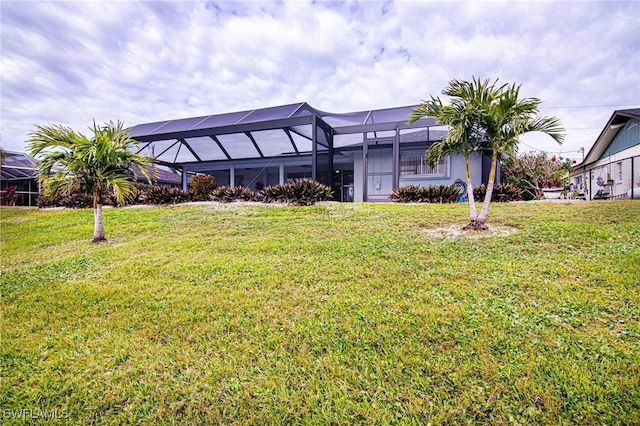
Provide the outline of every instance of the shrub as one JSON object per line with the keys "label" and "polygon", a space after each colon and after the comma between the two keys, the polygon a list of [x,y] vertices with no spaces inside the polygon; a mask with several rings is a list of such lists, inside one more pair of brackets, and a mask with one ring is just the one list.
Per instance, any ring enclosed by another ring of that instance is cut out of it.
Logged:
{"label": "shrub", "polygon": [[240,186],[231,187],[229,186],[220,186],[213,190],[210,196],[211,200],[220,202],[227,203],[235,201],[251,201],[255,199],[255,194],[247,188]]}
{"label": "shrub", "polygon": [[454,185],[444,185],[424,187],[417,185],[405,185],[394,190],[390,196],[390,198],[393,202],[406,203],[412,202],[431,203],[452,203],[457,201],[460,197],[460,188]]}
{"label": "shrub", "polygon": [[560,157],[557,162],[555,157],[550,159],[546,153],[537,153],[531,152],[516,158],[509,157],[504,160],[501,170],[501,177],[503,182],[512,184],[521,190],[521,199],[528,200],[543,198],[543,188],[556,187],[565,187],[569,182],[569,176],[572,169],[572,163],[571,159]]}
{"label": "shrub", "polygon": [[[55,207],[76,208],[93,208],[93,197],[80,191],[76,191],[69,194],[60,194],[54,197],[48,197],[40,194],[36,199],[37,204],[39,208]],[[101,200],[103,205],[118,207],[121,205],[112,191],[103,195]]]}
{"label": "shrub", "polygon": [[58,200],[54,198],[54,199],[47,197],[43,195],[38,195],[36,198],[36,202],[39,208],[46,208],[60,206],[57,203]]}
{"label": "shrub", "polygon": [[441,185],[437,186],[431,186],[424,188],[424,197],[428,203],[452,203],[458,201],[460,197],[460,188],[454,185]]}
{"label": "shrub", "polygon": [[333,194],[330,187],[309,179],[301,179],[294,182],[270,186],[263,189],[259,193],[264,203],[285,203],[295,205],[312,205],[319,201],[326,201],[331,200]]}
{"label": "shrub", "polygon": [[211,194],[218,186],[216,182],[214,177],[210,175],[196,175],[191,177],[191,182],[190,193],[192,200],[197,201],[202,201],[209,200]]}
{"label": "shrub", "polygon": [[419,202],[423,202],[422,197],[423,194],[422,187],[418,185],[404,185],[393,190],[390,196],[390,198],[393,202],[404,203]]}
{"label": "shrub", "polygon": [[[105,205],[116,207],[122,207],[122,203],[118,200],[116,195],[115,192],[111,191],[109,193],[102,196],[102,204]],[[126,203],[126,198],[125,201]]]}
{"label": "shrub", "polygon": [[[506,202],[517,201],[522,200],[522,192],[519,188],[512,184],[506,183],[502,184],[498,184],[494,185],[491,202]],[[486,195],[486,187],[484,184],[480,186],[473,189],[474,197],[477,201],[483,201]]]}
{"label": "shrub", "polygon": [[130,205],[136,205],[145,203],[145,195],[148,190],[153,186],[151,185],[139,183],[136,183],[131,191],[126,195],[125,200],[125,204]]}
{"label": "shrub", "polygon": [[158,205],[165,204],[175,204],[185,202],[189,200],[189,194],[181,189],[169,187],[165,185],[159,186],[151,186],[143,195],[144,201],[148,204]]}
{"label": "shrub", "polygon": [[89,195],[79,192],[74,192],[74,193],[63,195],[58,201],[59,204],[67,208],[93,208],[93,197]]}

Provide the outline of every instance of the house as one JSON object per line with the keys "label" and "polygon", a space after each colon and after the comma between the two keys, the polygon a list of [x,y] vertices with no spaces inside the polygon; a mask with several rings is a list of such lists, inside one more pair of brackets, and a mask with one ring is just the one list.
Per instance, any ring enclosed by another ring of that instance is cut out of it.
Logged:
{"label": "house", "polygon": [[[162,167],[151,166],[147,166],[147,172],[152,178],[152,184],[181,188],[182,183],[181,174],[166,169]],[[148,180],[142,173],[138,167],[134,165],[131,168],[135,175],[137,183],[149,184]]]}
{"label": "house", "polygon": [[585,199],[635,198],[640,200],[640,108],[615,111],[585,157],[583,162],[574,167],[572,171],[572,182],[575,188],[585,193]]}
{"label": "house", "polygon": [[[253,190],[302,178],[310,178],[333,188],[335,199],[339,201],[388,201],[392,190],[405,184],[432,185],[449,185],[466,178],[463,156],[454,155],[444,158],[434,167],[429,167],[424,160],[425,150],[433,143],[446,137],[446,128],[430,118],[421,119],[414,123],[407,124],[409,114],[416,106],[410,106],[345,113],[332,113],[318,110],[304,102],[266,108],[140,124],[129,129],[132,137],[140,142],[140,152],[155,156],[159,164],[181,172],[183,190],[188,188],[188,175],[199,173],[212,174],[219,185],[244,186]],[[491,159],[476,154],[470,159],[474,186],[487,182]]]}
{"label": "house", "polygon": [[0,191],[2,195],[0,199],[3,205],[6,203],[5,195],[8,187],[17,186],[16,194],[17,194],[15,205],[20,206],[33,206],[37,205],[36,199],[39,194],[39,185],[36,176],[36,160],[32,157],[24,153],[9,151],[4,151],[6,156],[2,161],[0,168]]}

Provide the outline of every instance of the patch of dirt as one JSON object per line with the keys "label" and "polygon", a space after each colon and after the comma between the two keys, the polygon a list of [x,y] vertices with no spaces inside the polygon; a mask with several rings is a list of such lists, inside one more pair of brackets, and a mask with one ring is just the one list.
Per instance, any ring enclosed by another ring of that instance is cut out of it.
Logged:
{"label": "patch of dirt", "polygon": [[488,230],[481,231],[469,230],[464,230],[463,225],[457,224],[446,227],[436,228],[422,228],[422,231],[426,233],[428,237],[453,239],[454,238],[465,238],[472,239],[499,236],[508,236],[516,233],[520,230],[516,228],[498,225],[488,225]]}

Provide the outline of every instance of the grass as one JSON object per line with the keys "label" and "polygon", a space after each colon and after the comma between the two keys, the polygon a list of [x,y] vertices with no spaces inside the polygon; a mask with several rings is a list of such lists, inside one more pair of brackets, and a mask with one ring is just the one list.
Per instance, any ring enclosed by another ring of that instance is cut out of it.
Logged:
{"label": "grass", "polygon": [[466,205],[327,205],[308,207],[278,207],[201,205],[104,210],[108,244],[90,245],[93,223],[91,210],[38,211],[30,209],[0,208],[2,319],[0,415],[4,424],[64,423],[73,424],[508,424],[640,424],[640,203],[632,201],[492,205],[490,223],[519,229],[509,236],[433,238],[423,230],[464,223]]}

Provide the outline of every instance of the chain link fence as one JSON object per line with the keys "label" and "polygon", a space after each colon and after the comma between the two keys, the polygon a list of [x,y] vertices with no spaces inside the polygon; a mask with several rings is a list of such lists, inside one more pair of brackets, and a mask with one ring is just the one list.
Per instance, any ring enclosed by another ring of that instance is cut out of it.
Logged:
{"label": "chain link fence", "polygon": [[584,192],[587,199],[621,199],[625,198],[640,199],[640,155],[619,160],[616,160],[594,168],[586,172],[584,178]]}

